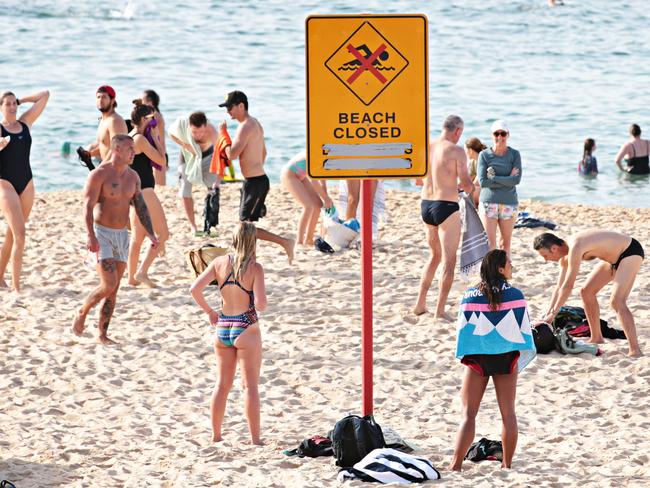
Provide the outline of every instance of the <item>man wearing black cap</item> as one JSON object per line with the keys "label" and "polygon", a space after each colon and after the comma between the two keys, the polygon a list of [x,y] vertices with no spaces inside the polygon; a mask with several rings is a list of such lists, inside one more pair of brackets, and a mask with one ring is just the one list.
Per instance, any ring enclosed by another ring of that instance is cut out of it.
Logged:
{"label": "man wearing black cap", "polygon": [[[231,118],[236,120],[240,123],[231,144],[225,147],[225,152],[228,159],[233,160],[239,158],[241,170],[245,180],[242,186],[239,212],[241,221],[256,222],[266,214],[265,199],[269,189],[269,180],[263,169],[263,165],[267,154],[264,141],[264,131],[258,120],[250,116],[248,112],[248,101],[246,95],[240,91],[234,91],[229,93],[220,107],[226,107],[227,111]],[[258,238],[276,243],[284,248],[291,264],[294,254],[295,240],[282,237],[258,227],[257,232]],[[219,132],[224,137],[228,139],[226,122],[222,121],[219,126]]]}
{"label": "man wearing black cap", "polygon": [[128,134],[127,126],[124,120],[116,111],[117,104],[115,91],[110,85],[101,85],[96,92],[96,103],[97,109],[102,113],[97,132],[97,140],[88,146],[87,150],[90,156],[100,156],[102,161],[108,159],[110,142],[115,135],[122,134]]}

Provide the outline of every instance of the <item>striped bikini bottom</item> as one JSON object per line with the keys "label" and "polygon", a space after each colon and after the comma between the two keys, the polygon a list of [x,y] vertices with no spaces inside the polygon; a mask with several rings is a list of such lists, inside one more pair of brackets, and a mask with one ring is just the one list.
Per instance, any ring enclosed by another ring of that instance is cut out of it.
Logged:
{"label": "striped bikini bottom", "polygon": [[248,327],[257,323],[258,319],[255,308],[251,308],[242,314],[232,316],[221,314],[219,316],[217,327],[217,336],[221,343],[228,347],[234,347],[234,342]]}

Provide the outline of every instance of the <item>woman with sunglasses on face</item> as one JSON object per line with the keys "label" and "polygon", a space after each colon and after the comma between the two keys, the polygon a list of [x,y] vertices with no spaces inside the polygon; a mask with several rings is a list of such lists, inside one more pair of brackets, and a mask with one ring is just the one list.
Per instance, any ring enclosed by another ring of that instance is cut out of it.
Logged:
{"label": "woman with sunglasses on face", "polygon": [[[148,276],[148,270],[155,258],[164,254],[164,245],[169,236],[168,226],[163,208],[154,190],[155,186],[155,179],[153,171],[153,165],[163,166],[166,162],[162,137],[154,115],[154,108],[144,104],[141,99],[133,100],[134,106],[131,115],[132,130],[129,134],[134,140],[135,155],[131,168],[138,174],[142,191],[159,243],[157,247],[148,247],[144,260],[138,266],[140,251],[146,235],[146,231],[133,210],[131,214],[131,227],[132,231],[128,259],[128,283],[133,286],[144,285],[152,288],[157,286]],[[152,128],[148,132],[147,127]]]}
{"label": "woman with sunglasses on face", "polygon": [[148,105],[154,109],[154,115],[160,135],[160,142],[165,153],[165,165],[154,167],[153,171],[156,185],[159,186],[166,186],[166,173],[169,169],[168,156],[166,152],[165,133],[165,121],[163,116],[159,109],[160,97],[153,89],[148,89],[143,92],[141,100],[144,105]]}
{"label": "woman with sunglasses on face", "polygon": [[504,250],[510,258],[511,238],[517,214],[518,202],[516,187],[521,181],[521,158],[518,151],[508,146],[509,130],[507,124],[504,120],[496,120],[492,125],[491,129],[493,140],[493,146],[484,150],[479,155],[477,166],[478,179],[481,186],[479,212],[489,240],[490,249],[496,249],[496,232],[498,226],[501,236],[499,248]]}

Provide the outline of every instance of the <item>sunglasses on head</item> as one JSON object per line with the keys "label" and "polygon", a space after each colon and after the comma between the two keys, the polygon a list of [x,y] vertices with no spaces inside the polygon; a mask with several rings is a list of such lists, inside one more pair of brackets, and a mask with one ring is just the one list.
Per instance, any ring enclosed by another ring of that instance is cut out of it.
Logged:
{"label": "sunglasses on head", "polygon": [[496,137],[507,137],[508,133],[505,131],[496,131],[492,134]]}

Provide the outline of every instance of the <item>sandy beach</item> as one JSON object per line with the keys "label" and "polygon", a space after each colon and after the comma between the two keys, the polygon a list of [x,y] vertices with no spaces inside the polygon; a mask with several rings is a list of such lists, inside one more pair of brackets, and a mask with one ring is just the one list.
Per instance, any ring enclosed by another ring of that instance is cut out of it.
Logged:
{"label": "sandy beach", "polygon": [[[99,278],[84,262],[86,256],[81,191],[38,192],[28,227],[22,297],[0,290],[0,479],[12,480],[18,487],[147,487],[309,487],[338,486],[333,458],[302,459],[283,455],[281,450],[295,448],[303,438],[326,434],[346,413],[360,413],[360,253],[354,249],[327,256],[312,249],[299,249],[292,267],[278,246],[258,242],[258,259],[265,268],[269,307],[260,317],[264,349],[261,383],[263,447],[249,446],[238,375],[228,404],[223,443],[211,444],[208,402],[217,373],[212,347],[206,342],[207,319],[189,296],[190,277],[183,252],[205,241],[227,246],[237,219],[239,184],[223,185],[219,238],[207,240],[190,236],[174,187],[158,188],[172,234],[164,257],[155,262],[149,275],[160,284],[156,289],[128,287],[124,278],[110,330],[118,346],[97,345],[96,309],[90,314],[85,337],[77,338],[69,331],[73,313]],[[645,357],[634,360],[627,357],[627,341],[606,340],[604,356],[550,354],[538,357],[520,376],[518,386],[519,442],[512,470],[501,470],[498,462],[465,463],[463,473],[444,472],[439,484],[452,487],[535,486],[573,487],[650,486],[650,452],[648,392],[650,381],[650,264],[645,260],[629,300]],[[409,313],[417,294],[420,273],[427,256],[417,194],[387,190],[386,200],[389,216],[374,250],[375,416],[380,425],[394,429],[411,442],[442,471],[449,463],[460,416],[459,388],[464,367],[454,357],[456,323],[436,322],[430,313],[417,318]],[[650,251],[650,210],[522,202],[520,207],[557,224],[560,237],[589,228],[612,229],[633,235]],[[513,241],[514,284],[526,294],[533,319],[545,309],[558,272],[557,265],[544,263],[532,248],[532,240],[542,229],[515,229]],[[298,209],[283,188],[274,185],[267,200],[268,214],[261,226],[293,236]],[[489,385],[477,421],[477,437],[499,438],[501,425],[493,388]],[[621,328],[608,304],[609,285],[601,295],[602,316],[612,327]],[[455,315],[465,283],[457,279],[452,288],[449,311]],[[568,304],[581,305],[577,291],[595,262],[582,264],[578,282]],[[434,284],[427,304],[433,310],[438,284]],[[211,286],[207,296],[217,306],[218,291]],[[197,211],[203,202],[199,191],[195,193]],[[4,237],[7,223],[0,219],[0,236]]]}

